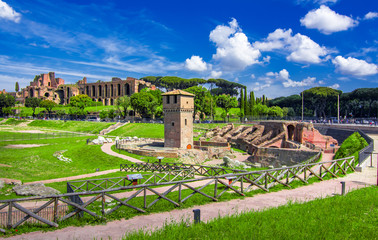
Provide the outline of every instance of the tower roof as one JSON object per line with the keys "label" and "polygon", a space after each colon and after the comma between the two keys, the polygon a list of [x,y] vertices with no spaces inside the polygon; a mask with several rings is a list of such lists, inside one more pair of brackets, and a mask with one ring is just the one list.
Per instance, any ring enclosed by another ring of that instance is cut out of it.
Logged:
{"label": "tower roof", "polygon": [[162,94],[162,96],[171,95],[181,95],[192,96],[194,97],[195,95],[191,93],[181,90],[172,90],[174,91],[167,92]]}

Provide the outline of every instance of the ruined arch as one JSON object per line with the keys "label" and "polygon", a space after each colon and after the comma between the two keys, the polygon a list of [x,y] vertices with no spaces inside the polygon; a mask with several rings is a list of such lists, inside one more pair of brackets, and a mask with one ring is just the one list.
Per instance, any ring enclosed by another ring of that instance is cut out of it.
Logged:
{"label": "ruined arch", "polygon": [[101,97],[102,95],[102,87],[100,84],[98,87],[98,96]]}
{"label": "ruined arch", "polygon": [[105,85],[105,97],[109,97],[108,94],[108,87],[109,86]]}
{"label": "ruined arch", "polygon": [[29,92],[29,96],[32,97],[34,97],[34,92],[33,88],[30,88]]}
{"label": "ruined arch", "polygon": [[92,95],[91,93],[92,97],[95,97],[96,96],[95,91],[96,93],[95,88],[95,86],[92,86]]}
{"label": "ruined arch", "polygon": [[293,125],[288,125],[287,128],[288,140],[294,140],[294,136],[295,128]]}
{"label": "ruined arch", "polygon": [[130,87],[128,83],[126,83],[124,87],[125,89],[125,95],[130,96]]}
{"label": "ruined arch", "polygon": [[117,96],[120,96],[121,94],[121,85],[119,84],[117,84]]}

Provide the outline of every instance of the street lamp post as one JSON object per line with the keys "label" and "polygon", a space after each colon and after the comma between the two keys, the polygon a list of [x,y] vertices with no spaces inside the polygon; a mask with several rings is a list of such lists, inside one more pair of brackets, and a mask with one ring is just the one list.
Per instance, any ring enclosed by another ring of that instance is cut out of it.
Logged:
{"label": "street lamp post", "polygon": [[337,113],[338,124],[340,124],[340,105],[339,96],[341,95],[337,95],[337,104],[338,108]]}

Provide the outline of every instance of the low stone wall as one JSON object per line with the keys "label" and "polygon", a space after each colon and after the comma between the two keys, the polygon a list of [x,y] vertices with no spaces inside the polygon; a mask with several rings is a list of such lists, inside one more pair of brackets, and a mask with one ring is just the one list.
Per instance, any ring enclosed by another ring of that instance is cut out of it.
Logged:
{"label": "low stone wall", "polygon": [[178,153],[176,152],[172,152],[154,151],[149,150],[131,149],[122,149],[130,153],[139,155],[143,156],[158,157],[174,158],[178,158]]}
{"label": "low stone wall", "polygon": [[258,148],[256,154],[248,159],[250,161],[255,163],[256,162],[261,163],[262,167],[267,167],[272,164],[275,167],[280,167],[283,165],[289,166],[297,164],[307,160],[312,157],[318,153],[315,151],[307,151],[295,149],[288,149],[268,148]]}
{"label": "low stone wall", "polygon": [[192,143],[196,146],[213,147],[230,147],[230,144],[227,142],[219,142],[203,141],[194,141],[194,143]]}

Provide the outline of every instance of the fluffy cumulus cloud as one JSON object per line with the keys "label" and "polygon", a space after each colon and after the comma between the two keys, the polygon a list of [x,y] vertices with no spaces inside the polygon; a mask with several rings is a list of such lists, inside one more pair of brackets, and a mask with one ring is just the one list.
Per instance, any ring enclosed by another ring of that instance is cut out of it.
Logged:
{"label": "fluffy cumulus cloud", "polygon": [[341,56],[337,56],[336,58],[332,60],[332,62],[335,66],[337,71],[344,75],[363,76],[373,75],[378,73],[378,68],[376,64],[370,63],[365,62],[367,61],[357,59],[351,57],[345,58]]}
{"label": "fluffy cumulus cloud", "polygon": [[228,26],[223,25],[219,25],[211,32],[209,37],[212,42],[214,42],[217,48],[216,50],[216,54],[213,55],[213,59],[220,62],[223,69],[229,71],[242,70],[251,65],[258,63],[258,59],[261,54],[259,50],[252,47],[246,35],[242,31],[237,22],[236,19],[232,19]]}
{"label": "fluffy cumulus cloud", "polygon": [[262,51],[266,51],[281,50],[289,55],[285,58],[289,61],[308,64],[315,63],[319,63],[323,61],[322,57],[326,56],[328,54],[328,50],[324,47],[322,47],[307,36],[298,33],[293,36],[291,28],[287,30],[281,29],[276,29],[275,31],[269,34],[265,41],[259,42],[254,42],[254,47]]}
{"label": "fluffy cumulus cloud", "polygon": [[378,13],[376,12],[371,12],[367,13],[364,17],[365,20],[377,18],[378,17]]}
{"label": "fluffy cumulus cloud", "polygon": [[211,74],[209,78],[213,78],[216,79],[221,77],[222,75],[222,71],[217,71],[213,70],[212,72],[211,70]]}
{"label": "fluffy cumulus cloud", "polygon": [[277,73],[271,72],[266,73],[265,77],[259,78],[259,80],[265,81],[265,85],[260,85],[259,83],[258,87],[261,88],[261,86],[264,86],[269,83],[269,87],[272,82],[282,82],[282,84],[285,88],[294,87],[301,87],[312,86],[316,84],[316,78],[314,77],[308,77],[305,79],[301,81],[295,81],[291,79],[289,73],[286,69],[283,69]]}
{"label": "fluffy cumulus cloud", "polygon": [[208,67],[207,66],[206,62],[204,62],[202,58],[198,56],[194,56],[194,54],[190,59],[186,59],[185,65],[187,69],[194,71],[199,71],[199,72],[207,70]]}
{"label": "fluffy cumulus cloud", "polygon": [[337,84],[334,84],[330,86],[327,86],[330,88],[337,89],[341,86],[340,85],[336,83]]}
{"label": "fluffy cumulus cloud", "polygon": [[319,9],[312,10],[306,14],[304,18],[300,19],[301,25],[307,28],[312,29],[316,29],[325,34],[331,34],[335,32],[344,31],[349,29],[358,25],[358,21],[355,20],[347,16],[338,14],[325,5],[321,5]]}
{"label": "fluffy cumulus cloud", "polygon": [[16,12],[16,11],[5,2],[4,2],[1,0],[0,1],[0,18],[2,18],[19,23],[21,18],[21,14]]}
{"label": "fluffy cumulus cloud", "polygon": [[294,81],[290,79],[286,80],[288,81],[283,82],[283,86],[286,88],[291,87],[298,87],[313,86],[315,84],[316,78],[314,77],[307,77],[307,78],[301,81]]}

